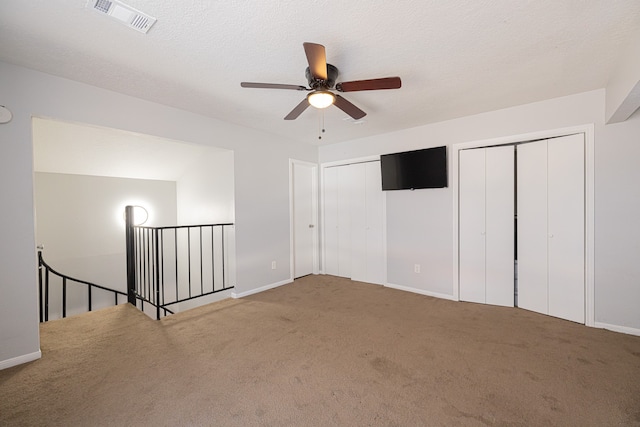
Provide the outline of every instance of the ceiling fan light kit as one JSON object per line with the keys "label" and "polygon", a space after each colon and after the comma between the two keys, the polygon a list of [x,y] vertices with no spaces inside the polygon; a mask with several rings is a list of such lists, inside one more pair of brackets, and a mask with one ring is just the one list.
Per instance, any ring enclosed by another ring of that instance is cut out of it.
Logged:
{"label": "ceiling fan light kit", "polygon": [[325,49],[323,45],[312,43],[303,43],[303,45],[309,66],[304,70],[308,82],[309,88],[300,85],[265,83],[241,82],[241,87],[248,88],[277,89],[300,90],[310,91],[306,98],[291,111],[284,119],[289,120],[294,120],[311,105],[316,108],[321,109],[334,105],[356,120],[363,118],[367,114],[349,101],[339,95],[332,93],[331,89],[341,92],[349,92],[388,89],[398,89],[402,86],[400,77],[391,77],[336,83],[339,72],[337,67],[327,63]]}
{"label": "ceiling fan light kit", "polygon": [[328,91],[315,91],[307,95],[307,100],[311,106],[319,109],[323,109],[328,107],[334,103],[336,98],[334,94]]}

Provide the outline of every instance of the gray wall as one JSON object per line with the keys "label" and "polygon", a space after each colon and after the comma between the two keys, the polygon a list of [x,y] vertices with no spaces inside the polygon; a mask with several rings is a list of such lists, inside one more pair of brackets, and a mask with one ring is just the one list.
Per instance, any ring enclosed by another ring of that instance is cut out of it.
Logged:
{"label": "gray wall", "polygon": [[36,224],[36,243],[45,247],[43,253],[47,262],[54,268],[66,274],[122,291],[126,291],[126,275],[123,209],[128,204],[143,205],[149,212],[149,220],[143,225],[154,226],[171,225],[176,223],[176,183],[169,181],[146,180],[37,172],[35,176]]}
{"label": "gray wall", "polygon": [[[604,125],[604,89],[579,94],[433,124],[335,145],[319,147],[319,159],[321,163],[401,151],[511,136],[590,124],[595,124],[595,318],[597,326],[613,326],[620,330],[640,334],[640,244],[640,228],[637,221],[640,216],[640,112],[625,122],[613,125]],[[449,188],[434,190],[398,191],[387,193],[387,231],[388,283],[414,289],[418,292],[447,297],[453,297],[453,190]],[[416,275],[413,271],[414,264],[422,264],[422,273]],[[450,169],[449,183],[452,178]]]}
{"label": "gray wall", "polygon": [[[44,246],[43,257],[50,266],[59,272],[126,293],[126,259],[125,246],[124,207],[129,204],[144,206],[150,214],[148,220],[144,225],[155,226],[176,224],[176,183],[171,181],[145,180],[53,173],[35,173],[36,243]],[[84,312],[87,308],[85,287],[80,286],[69,286],[67,315]],[[58,318],[61,314],[60,292],[52,292],[48,319]],[[105,292],[97,292],[92,295],[94,308],[113,304],[113,296]]]}
{"label": "gray wall", "polygon": [[[35,235],[34,227],[33,168],[31,117],[38,116],[97,125],[158,136],[170,139],[234,150],[234,164],[237,277],[237,293],[246,292],[289,279],[289,207],[288,160],[292,158],[313,162],[317,162],[317,148],[308,145],[284,140],[277,137],[188,112],[30,70],[0,61],[0,91],[3,103],[13,111],[14,117],[11,122],[0,126],[0,197],[2,204],[0,227],[0,338],[0,367],[29,360],[39,356]],[[271,270],[271,260],[277,260],[278,270]]]}

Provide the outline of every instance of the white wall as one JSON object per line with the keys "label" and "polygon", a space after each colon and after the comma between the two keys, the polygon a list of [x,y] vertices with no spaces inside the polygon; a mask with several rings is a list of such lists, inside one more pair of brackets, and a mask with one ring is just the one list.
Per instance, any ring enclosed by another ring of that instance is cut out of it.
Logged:
{"label": "white wall", "polygon": [[[50,266],[59,272],[126,293],[126,255],[125,246],[124,207],[129,204],[144,206],[150,214],[148,220],[144,225],[152,226],[171,225],[176,223],[176,183],[169,181],[146,180],[39,172],[35,174],[36,238],[37,245],[44,245],[43,257]],[[69,289],[68,315],[86,311],[86,299],[81,297],[85,294]],[[60,310],[57,304],[50,304],[50,319],[56,318]],[[95,301],[99,307],[101,295],[96,295]],[[60,295],[50,295],[57,301]],[[108,295],[112,304],[114,300]]]}
{"label": "white wall", "polygon": [[234,159],[233,152],[228,150],[211,150],[195,162],[188,171],[183,174],[177,181],[177,215],[179,225],[221,223],[234,223]]}
{"label": "white wall", "polygon": [[[0,227],[0,334],[0,368],[39,357],[35,236],[34,229],[33,168],[31,117],[38,116],[90,124],[158,136],[169,139],[234,150],[235,211],[237,271],[236,291],[240,294],[289,279],[289,205],[288,158],[317,162],[317,150],[313,146],[291,141],[203,116],[34,71],[0,61],[0,92],[3,104],[12,110],[14,117],[11,123],[0,125],[0,198],[2,205]],[[271,260],[277,260],[278,270],[271,270]]]}
{"label": "white wall", "polygon": [[618,325],[637,329],[640,328],[640,132],[640,109],[625,122],[605,126],[596,136],[595,156],[595,297],[596,321],[604,325]]}
{"label": "white wall", "polygon": [[[481,114],[334,145],[319,148],[319,159],[321,163],[408,150],[516,135],[595,123],[595,321],[599,323],[640,332],[640,311],[637,306],[640,299],[640,269],[637,261],[640,257],[637,220],[640,207],[640,174],[637,167],[640,162],[640,129],[638,113],[625,123],[604,126],[604,89]],[[445,189],[387,192],[387,231],[388,283],[412,288],[416,291],[448,297],[453,297],[453,211],[452,188]],[[413,273],[413,266],[418,263],[422,265],[422,274]]]}

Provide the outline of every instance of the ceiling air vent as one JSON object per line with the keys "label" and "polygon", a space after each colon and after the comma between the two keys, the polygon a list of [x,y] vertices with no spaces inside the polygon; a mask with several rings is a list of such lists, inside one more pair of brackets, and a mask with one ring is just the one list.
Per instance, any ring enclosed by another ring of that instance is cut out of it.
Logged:
{"label": "ceiling air vent", "polygon": [[116,0],[89,0],[87,7],[106,15],[142,33],[147,33],[151,27],[156,21],[156,19]]}

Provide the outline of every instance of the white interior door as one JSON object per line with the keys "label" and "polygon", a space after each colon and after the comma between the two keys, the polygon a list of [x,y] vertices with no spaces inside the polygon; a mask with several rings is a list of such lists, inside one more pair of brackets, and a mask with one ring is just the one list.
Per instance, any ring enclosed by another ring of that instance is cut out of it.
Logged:
{"label": "white interior door", "polygon": [[485,258],[486,304],[514,307],[514,248],[515,242],[514,229],[515,193],[514,174],[514,146],[499,147],[487,148],[485,155],[485,197],[486,201],[485,206],[486,211],[485,218]]}
{"label": "white interior door", "polygon": [[485,148],[459,151],[459,298],[463,301],[485,303],[485,295]]}
{"label": "white interior door", "polygon": [[581,323],[585,322],[584,298],[585,292],[585,280],[584,195],[584,138],[582,134],[553,139],[548,142],[548,207],[549,311],[550,315]]}
{"label": "white interior door", "polygon": [[316,233],[316,205],[315,176],[317,172],[317,167],[312,164],[293,162],[293,201],[294,223],[294,278],[300,277],[314,273],[314,267],[316,254],[315,245],[316,241],[315,237]]}

